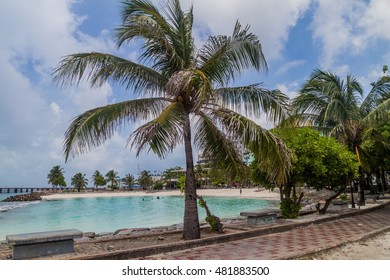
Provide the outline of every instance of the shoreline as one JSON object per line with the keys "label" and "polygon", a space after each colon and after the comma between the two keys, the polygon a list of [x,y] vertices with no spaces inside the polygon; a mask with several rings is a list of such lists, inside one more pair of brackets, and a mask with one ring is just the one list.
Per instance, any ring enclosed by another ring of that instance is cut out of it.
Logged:
{"label": "shoreline", "polygon": [[[150,196],[154,197],[161,196],[179,196],[184,195],[178,190],[167,190],[163,191],[156,191],[152,192],[148,191],[133,191],[119,192],[113,191],[95,192],[55,193],[47,195],[41,196],[42,200],[58,200],[63,199],[86,198],[113,197],[120,197],[143,196]],[[201,196],[233,197],[242,198],[252,198],[276,201],[279,201],[280,198],[279,193],[266,190],[260,190],[256,188],[246,188],[242,190],[242,195],[239,189],[198,189],[197,194]]]}

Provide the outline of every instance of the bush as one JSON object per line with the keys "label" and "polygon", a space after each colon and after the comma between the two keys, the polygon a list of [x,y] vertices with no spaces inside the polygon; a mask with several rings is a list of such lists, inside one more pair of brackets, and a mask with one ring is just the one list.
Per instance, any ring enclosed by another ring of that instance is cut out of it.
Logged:
{"label": "bush", "polygon": [[154,184],[153,189],[156,190],[162,190],[163,188],[163,183],[162,182],[158,182]]}
{"label": "bush", "polygon": [[294,219],[298,217],[299,216],[299,212],[301,208],[301,205],[297,203],[290,199],[283,199],[280,204],[281,214],[283,218],[292,219]]}
{"label": "bush", "polygon": [[343,201],[347,201],[348,200],[348,196],[345,194],[341,194],[339,197],[340,200]]}
{"label": "bush", "polygon": [[213,215],[205,217],[205,220],[210,226],[212,232],[220,232],[220,223],[219,218]]}

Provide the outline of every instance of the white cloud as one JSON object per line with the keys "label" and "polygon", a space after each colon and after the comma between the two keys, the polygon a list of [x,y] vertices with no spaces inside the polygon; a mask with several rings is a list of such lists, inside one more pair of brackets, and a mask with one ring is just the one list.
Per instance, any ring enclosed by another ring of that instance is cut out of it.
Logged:
{"label": "white cloud", "polygon": [[289,98],[293,98],[297,96],[299,91],[299,86],[301,85],[297,82],[296,81],[286,84],[277,84],[276,87],[278,89],[283,93],[287,95]]}
{"label": "white cloud", "polygon": [[113,45],[106,32],[102,31],[102,36],[98,38],[93,38],[78,31],[78,27],[84,19],[72,13],[70,9],[77,0],[37,0],[32,3],[26,0],[0,1],[0,34],[2,41],[0,48],[0,83],[3,89],[0,93],[0,128],[2,132],[0,138],[0,157],[2,161],[0,171],[0,185],[43,184],[46,180],[46,175],[51,167],[64,161],[62,154],[62,138],[69,120],[84,109],[107,103],[108,98],[112,93],[110,86],[105,86],[97,90],[81,85],[78,94],[74,94],[76,89],[63,90],[53,87],[51,73],[63,55],[77,52],[95,50],[109,51]]}
{"label": "white cloud", "polygon": [[319,41],[318,45],[320,46],[323,53],[323,57],[321,63],[323,68],[328,68],[332,66],[334,62],[335,56],[339,55],[351,42],[352,25],[351,22],[351,14],[353,10],[353,6],[359,1],[348,0],[344,1],[339,1],[337,6],[333,1],[323,1],[317,0],[318,7],[313,17],[312,27],[314,30],[314,39]]}
{"label": "white cloud", "polygon": [[80,85],[72,87],[61,89],[60,93],[68,98],[72,105],[75,106],[74,111],[78,114],[90,109],[101,106],[108,104],[108,99],[112,94],[112,89],[110,85],[106,84],[99,88],[95,88],[91,89],[89,85],[85,83],[80,84]]}
{"label": "white cloud", "polygon": [[351,74],[351,70],[349,65],[344,64],[333,68],[332,72],[341,77],[348,76],[346,75]]}
{"label": "white cloud", "polygon": [[316,0],[317,7],[312,22],[313,36],[322,52],[321,64],[323,68],[332,68],[342,56],[359,55],[371,48],[377,47],[377,42],[390,40],[390,35],[388,31],[390,27],[390,17],[387,15],[390,8],[390,2],[386,0],[372,0],[368,2],[361,0],[346,0],[337,2],[337,6],[333,1],[326,1]]}
{"label": "white cloud", "polygon": [[390,24],[390,18],[388,12],[390,8],[390,2],[386,0],[371,0],[364,12],[363,18],[357,19],[360,25],[364,31],[364,36],[367,40],[367,44],[372,39],[384,39],[389,40],[390,38],[389,30]]}
{"label": "white cloud", "polygon": [[307,62],[304,60],[293,60],[295,61],[290,61],[286,63],[280,67],[276,70],[276,74],[279,75],[283,74],[289,71],[294,68],[304,65]]}
{"label": "white cloud", "polygon": [[63,111],[57,103],[53,102],[49,105],[50,107],[50,108],[54,114],[55,116],[59,117],[63,112]]}
{"label": "white cloud", "polygon": [[309,7],[311,0],[275,0],[271,1],[267,0],[228,0],[215,0],[211,1],[207,0],[198,0],[196,1],[186,0],[181,2],[184,10],[193,2],[195,23],[201,26],[201,31],[206,27],[210,30],[212,35],[228,35],[232,34],[235,23],[237,19],[244,26],[248,24],[251,26],[251,32],[258,36],[263,47],[263,50],[267,60],[277,59],[280,58],[283,47],[288,38],[288,32],[297,22]]}

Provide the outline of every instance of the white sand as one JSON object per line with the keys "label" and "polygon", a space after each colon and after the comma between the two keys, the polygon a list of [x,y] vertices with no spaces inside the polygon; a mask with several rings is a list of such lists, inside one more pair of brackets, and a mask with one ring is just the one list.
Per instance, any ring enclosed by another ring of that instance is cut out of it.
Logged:
{"label": "white sand", "polygon": [[[140,196],[177,196],[182,195],[179,190],[171,190],[167,191],[158,191],[154,192],[138,191],[118,192],[120,191],[95,192],[67,193],[56,193],[46,196],[41,197],[44,200],[53,200],[75,198],[98,197],[107,197]],[[242,189],[242,195],[239,189],[201,189],[197,190],[197,194],[203,196],[235,197],[250,198],[255,198],[271,200],[279,200],[280,197],[278,192],[274,192],[266,190],[259,190],[256,188],[249,189]]]}

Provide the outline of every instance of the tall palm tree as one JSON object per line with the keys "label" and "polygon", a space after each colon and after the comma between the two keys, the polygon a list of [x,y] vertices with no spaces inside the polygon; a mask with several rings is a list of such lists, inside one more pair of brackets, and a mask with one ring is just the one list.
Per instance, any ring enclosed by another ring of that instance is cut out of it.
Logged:
{"label": "tall palm tree", "polygon": [[113,189],[117,187],[118,187],[118,183],[120,178],[118,175],[118,171],[117,173],[115,170],[111,170],[107,172],[105,176],[107,181],[111,183],[110,187]]}
{"label": "tall palm tree", "polygon": [[263,156],[272,156],[274,160],[269,169],[272,175],[282,179],[288,169],[287,150],[283,143],[267,130],[261,127],[240,113],[260,117],[264,112],[268,119],[276,122],[285,115],[287,97],[279,91],[262,89],[259,84],[237,87],[227,87],[231,82],[247,69],[262,70],[267,68],[261,45],[257,37],[249,31],[249,26],[244,27],[237,21],[231,36],[211,36],[201,49],[196,48],[192,34],[193,20],[193,8],[183,11],[179,0],[170,0],[159,10],[150,0],[123,0],[122,22],[115,34],[116,40],[119,47],[136,39],[140,39],[142,53],[138,62],[132,61],[113,55],[93,52],[68,55],[60,63],[54,73],[54,78],[61,86],[76,84],[85,77],[93,86],[100,86],[109,80],[132,90],[136,96],[140,95],[144,98],[137,98],[89,110],[75,118],[66,132],[64,148],[65,157],[77,155],[99,145],[112,136],[116,128],[127,122],[145,121],[146,122],[133,132],[128,139],[128,144],[137,150],[137,156],[144,150],[151,151],[162,158],[172,151],[180,144],[184,144],[186,164],[185,205],[183,228],[183,239],[197,239],[200,235],[193,157],[193,143],[210,158],[219,158],[227,170],[233,171],[239,169],[242,163],[239,152],[234,143],[244,139],[246,146],[254,142],[253,149]]}
{"label": "tall palm tree", "polygon": [[93,174],[92,179],[94,183],[95,188],[98,188],[100,186],[104,186],[106,183],[106,181],[104,177],[100,172],[101,171],[96,170]]}
{"label": "tall palm tree", "polygon": [[48,183],[52,185],[53,189],[57,187],[57,186],[66,187],[66,184],[64,174],[64,170],[60,165],[56,165],[50,170],[48,176],[47,174]]}
{"label": "tall palm tree", "polygon": [[71,178],[71,185],[80,192],[82,188],[83,189],[86,188],[88,183],[88,179],[84,177],[87,175],[86,174],[82,174],[81,172],[77,173]]}
{"label": "tall palm tree", "polygon": [[[387,122],[390,108],[390,99],[383,99],[390,91],[390,86],[389,79],[381,78],[376,82],[371,84],[372,88],[363,100],[363,90],[358,80],[349,74],[345,80],[343,80],[332,72],[325,72],[317,69],[313,71],[311,77],[303,86],[299,94],[293,101],[293,109],[295,118],[303,124],[316,127],[331,136],[333,136],[346,145],[355,153],[361,167],[361,172],[360,185],[363,185],[363,172],[369,170],[368,161],[368,155],[364,150],[362,145],[366,139],[371,139],[377,141],[382,141],[380,134],[375,129]],[[364,205],[364,192],[360,192],[362,196],[360,200]]]}

